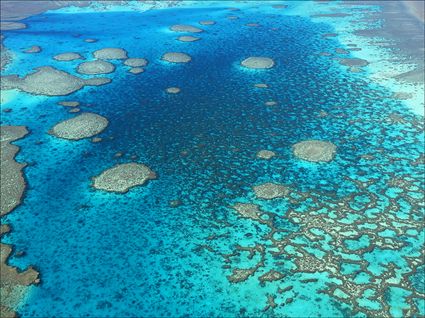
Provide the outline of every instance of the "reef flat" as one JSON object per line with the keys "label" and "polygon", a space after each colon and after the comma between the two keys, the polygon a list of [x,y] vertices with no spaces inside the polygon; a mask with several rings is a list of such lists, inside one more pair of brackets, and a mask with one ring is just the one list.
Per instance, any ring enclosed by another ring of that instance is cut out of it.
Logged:
{"label": "reef flat", "polygon": [[274,62],[271,58],[265,57],[249,57],[245,59],[241,62],[242,66],[253,69],[268,69],[273,67],[274,66]]}
{"label": "reef flat", "polygon": [[2,216],[12,211],[15,207],[19,205],[25,188],[25,181],[21,172],[25,165],[26,164],[17,163],[14,158],[19,149],[16,145],[11,144],[11,142],[18,140],[24,137],[29,133],[25,126],[0,126],[1,150],[1,178],[0,215]]}
{"label": "reef flat", "polygon": [[120,48],[104,48],[93,52],[93,56],[98,59],[127,59],[127,53],[124,49]]}
{"label": "reef flat", "polygon": [[55,125],[49,132],[53,135],[59,138],[67,139],[72,140],[78,140],[86,138],[92,137],[102,132],[108,125],[108,120],[104,117],[97,114],[87,112],[61,122]]}
{"label": "reef flat", "polygon": [[54,56],[53,59],[60,61],[72,61],[78,59],[83,59],[83,57],[78,53],[73,52],[69,52],[67,53],[62,53]]}
{"label": "reef flat", "polygon": [[77,68],[77,72],[81,74],[92,75],[107,74],[111,73],[115,71],[115,66],[111,63],[104,61],[100,60],[96,60],[94,61],[90,61],[79,64]]}
{"label": "reef flat", "polygon": [[315,140],[309,140],[296,143],[293,147],[293,152],[295,156],[302,159],[307,161],[318,162],[327,162],[332,161],[335,155],[337,147],[332,143],[327,141]]}
{"label": "reef flat", "polygon": [[187,63],[191,61],[192,60],[191,56],[185,53],[177,52],[168,52],[163,55],[161,59],[168,62],[173,63]]}
{"label": "reef flat", "polygon": [[111,192],[125,193],[131,188],[136,186],[145,184],[149,180],[157,179],[156,175],[150,168],[143,164],[133,163],[127,163],[115,166],[102,172],[100,175],[93,178],[93,187],[98,190],[103,190]]}
{"label": "reef flat", "polygon": [[[25,137],[29,133],[25,126],[0,126],[1,170],[0,178],[1,182],[0,194],[0,215],[2,218],[7,214],[11,212],[20,204],[26,185],[22,172],[22,170],[26,165],[15,161],[15,157],[20,148],[10,143]],[[39,283],[39,274],[32,266],[24,271],[19,271],[14,267],[9,265],[7,261],[12,251],[12,246],[2,243],[0,245],[1,252],[0,263],[0,294],[1,298],[0,313],[1,317],[16,317],[15,310],[28,285]],[[0,237],[8,233],[11,229],[2,221]]]}
{"label": "reef flat", "polygon": [[68,95],[82,88],[87,85],[85,80],[49,66],[36,68],[36,71],[21,78],[15,75],[1,76],[1,89],[4,90],[18,89],[25,92],[38,95],[59,96]]}
{"label": "reef flat", "polygon": [[[22,149],[15,161],[27,163],[25,201],[1,219],[6,225],[1,227],[2,243],[13,244],[7,263],[22,272],[34,263],[43,280],[38,286],[24,287],[11,308],[24,317],[104,317],[108,316],[203,317],[419,317],[424,315],[424,164],[423,115],[418,111],[423,103],[423,24],[418,13],[404,3],[375,1],[197,2],[96,1],[82,7],[68,6],[34,15],[1,21],[23,23],[25,28],[1,31],[7,62],[2,72],[1,124],[31,126],[31,134],[18,142]],[[78,74],[78,66],[95,60],[115,68],[109,75]],[[42,67],[52,67],[51,73],[26,81]],[[36,45],[43,49],[32,55],[24,51]],[[176,54],[162,58],[166,52]]]}

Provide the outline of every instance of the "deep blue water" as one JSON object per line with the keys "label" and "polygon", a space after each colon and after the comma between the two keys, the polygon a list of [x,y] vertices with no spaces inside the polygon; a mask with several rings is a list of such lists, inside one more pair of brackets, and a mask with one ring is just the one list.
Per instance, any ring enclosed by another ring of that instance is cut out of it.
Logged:
{"label": "deep blue water", "polygon": [[[9,262],[22,268],[32,264],[41,272],[42,285],[32,288],[28,298],[18,310],[23,317],[140,316],[340,316],[353,314],[353,304],[319,292],[341,282],[328,272],[308,273],[297,271],[294,256],[273,255],[277,248],[267,237],[268,227],[240,217],[230,207],[236,202],[252,202],[275,214],[275,237],[297,233],[298,247],[321,257],[320,249],[332,254],[343,253],[329,244],[330,235],[318,244],[308,240],[301,226],[287,220],[288,211],[305,214],[322,209],[325,214],[334,215],[339,203],[349,196],[352,219],[361,218],[358,237],[367,224],[375,224],[374,214],[393,215],[389,224],[403,219],[423,223],[419,202],[423,196],[422,170],[412,164],[423,151],[424,144],[419,120],[401,102],[389,98],[390,93],[368,80],[365,73],[350,73],[333,58],[320,56],[319,52],[332,52],[341,45],[337,38],[325,39],[321,35],[335,31],[329,24],[315,23],[305,17],[285,15],[267,5],[235,12],[227,11],[228,4],[205,9],[185,8],[150,11],[145,13],[119,12],[69,14],[47,13],[27,19],[28,29],[6,32],[5,45],[19,54],[6,73],[24,75],[37,66],[50,65],[74,73],[77,62],[56,62],[51,57],[59,53],[75,51],[90,59],[94,50],[106,47],[122,47],[133,57],[146,57],[150,62],[143,74],[133,76],[119,61],[111,84],[99,87],[87,87],[67,97],[44,98],[21,93],[8,105],[13,111],[2,115],[2,124],[27,125],[32,134],[17,143],[22,148],[17,160],[31,163],[25,170],[28,188],[22,205],[4,219],[13,226],[13,232],[5,238],[26,256],[12,257]],[[389,234],[389,240],[407,243],[400,249],[382,248],[365,238],[345,243],[352,250],[372,245],[376,247],[356,257],[367,262],[368,273],[347,261],[340,271],[361,285],[370,282],[367,289],[385,296],[394,316],[410,306],[398,290],[360,276],[373,273],[378,280],[390,261],[397,266],[399,276],[409,266],[406,257],[420,258],[419,250],[423,242],[423,226],[409,225],[415,235],[404,236],[407,227],[391,224],[402,232]],[[55,103],[63,100],[79,100],[82,110],[100,114],[110,119],[110,126],[100,135],[105,141],[96,144],[86,140],[75,142],[58,139],[46,133],[56,122],[74,116]],[[153,169],[160,177],[123,195],[95,191],[90,185],[92,177],[117,163],[133,161],[133,155]],[[332,141],[338,148],[336,159],[328,164],[308,164],[292,156],[291,145],[306,138]],[[312,196],[295,204],[286,199],[267,201],[255,199],[251,186],[270,181],[286,184]],[[247,252],[237,252],[227,264],[222,254],[231,254],[238,245],[251,247],[261,243],[266,249],[264,267],[244,282],[233,285],[227,278],[234,268],[248,268],[258,261],[258,254],[250,261]],[[179,23],[196,25],[199,20],[216,19],[217,25],[203,27],[202,40],[192,43],[176,42],[178,34],[168,31],[169,26]],[[256,55],[273,57],[277,65],[271,70],[251,71],[238,66],[242,59]],[[171,65],[159,60],[166,51],[181,51],[192,55],[192,62],[182,65]],[[262,285],[257,278],[271,269],[285,273],[283,280]],[[280,154],[271,161],[257,160],[255,154],[260,149],[270,149]],[[263,313],[269,295],[276,295],[276,303],[285,303],[289,297],[296,300]],[[411,190],[389,187],[389,182],[397,178],[411,181]],[[375,308],[377,301],[366,290],[359,308]],[[32,45],[40,45],[44,50],[38,54],[18,53]],[[407,123],[392,123],[388,118],[391,113],[400,113]],[[175,85],[183,89],[179,95],[168,95],[163,90]],[[362,182],[377,181],[364,189],[346,177]],[[170,208],[169,200],[182,200],[181,207]],[[269,89],[254,88],[254,83],[268,83]],[[278,106],[266,107],[263,102],[277,100]],[[246,27],[249,22],[259,22],[261,27]],[[85,43],[84,38],[97,38],[97,43]],[[374,160],[361,159],[364,154],[373,154]],[[227,15],[238,15],[240,20],[228,20]],[[123,158],[113,158],[116,152],[124,152]],[[289,292],[277,291],[293,285]],[[415,297],[419,309],[424,302]],[[328,113],[327,117],[319,117],[320,111]],[[209,245],[210,251],[198,247]],[[305,283],[311,277],[318,281]]]}

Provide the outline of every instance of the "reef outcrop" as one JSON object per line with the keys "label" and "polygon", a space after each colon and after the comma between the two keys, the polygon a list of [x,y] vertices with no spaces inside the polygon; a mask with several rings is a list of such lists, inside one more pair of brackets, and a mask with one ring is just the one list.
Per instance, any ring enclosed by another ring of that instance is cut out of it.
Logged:
{"label": "reef outcrop", "polygon": [[79,59],[85,59],[79,53],[71,52],[65,52],[67,53],[63,53],[55,55],[53,58],[54,59],[58,61],[71,61]]}
{"label": "reef outcrop", "polygon": [[315,140],[308,140],[295,143],[292,148],[293,150],[293,154],[297,157],[304,160],[312,162],[329,162],[333,160],[335,156],[337,148],[333,143],[327,141]]}
{"label": "reef outcrop", "polygon": [[156,174],[147,166],[143,164],[137,163],[126,163],[124,164],[119,164],[111,168],[104,171],[99,175],[93,178],[93,187],[98,190],[102,190],[110,192],[125,193],[131,188],[137,186],[145,184],[147,181],[152,180],[157,178]]}
{"label": "reef outcrop", "polygon": [[172,63],[187,63],[191,61],[191,56],[185,53],[177,52],[168,52],[170,53],[166,53],[162,56],[162,60]]}
{"label": "reef outcrop", "polygon": [[277,198],[284,198],[288,196],[291,192],[291,190],[288,186],[269,182],[259,185],[253,187],[254,192],[257,198],[269,200]]}
{"label": "reef outcrop", "polygon": [[354,67],[363,67],[369,65],[369,62],[366,60],[358,58],[341,58],[339,61],[340,64],[345,66]]}
{"label": "reef outcrop", "polygon": [[272,68],[275,64],[275,63],[272,58],[264,57],[248,57],[241,62],[241,65],[247,68],[254,69],[268,69]]}
{"label": "reef outcrop", "polygon": [[197,41],[201,39],[200,37],[190,36],[181,36],[177,38],[179,41],[186,42],[193,42]]}
{"label": "reef outcrop", "polygon": [[97,59],[127,59],[127,53],[124,49],[120,48],[102,48],[104,49],[97,50],[93,52],[93,56]]}
{"label": "reef outcrop", "polygon": [[38,53],[42,51],[42,48],[39,46],[36,45],[32,46],[24,51],[24,53]]}
{"label": "reef outcrop", "polygon": [[170,87],[166,89],[166,92],[172,94],[176,94],[180,92],[181,90],[180,88],[176,87]]}
{"label": "reef outcrop", "polygon": [[10,143],[22,138],[28,134],[28,129],[24,126],[0,126],[1,148],[1,179],[0,214],[2,216],[12,211],[15,207],[19,205],[25,188],[25,181],[22,172],[22,170],[26,165],[15,161],[15,156],[19,150],[18,146],[12,144]]}
{"label": "reef outcrop", "polygon": [[187,25],[178,24],[170,27],[170,30],[176,32],[181,32],[194,33],[198,33],[203,32],[203,30],[199,28],[193,26]]}
{"label": "reef outcrop", "polygon": [[203,20],[198,22],[200,23],[198,24],[205,25],[212,25],[216,24],[216,22],[212,20]]}
{"label": "reef outcrop", "polygon": [[143,67],[147,66],[148,62],[149,61],[143,58],[129,58],[124,61],[125,66],[126,65],[132,67]]}
{"label": "reef outcrop", "polygon": [[79,115],[70,119],[65,120],[55,125],[49,132],[50,134],[60,138],[71,140],[78,140],[86,138],[92,137],[102,132],[108,125],[108,120],[104,117],[100,115],[86,112]]}
{"label": "reef outcrop", "polygon": [[[15,156],[20,148],[10,143],[24,137],[28,134],[27,128],[23,126],[0,126],[1,149],[0,153],[1,161],[1,173],[0,178],[1,182],[0,193],[0,199],[1,205],[0,215],[3,216],[9,213],[20,204],[26,185],[22,172],[25,164],[15,162]],[[26,290],[27,285],[40,283],[39,274],[32,266],[23,271],[19,271],[14,267],[7,264],[8,258],[12,252],[12,246],[0,243],[0,288],[1,294],[0,317],[17,317],[14,311]],[[10,227],[6,224],[2,224],[0,230],[0,237],[10,231]]]}
{"label": "reef outcrop", "polygon": [[68,73],[48,66],[36,68],[36,71],[21,78],[16,75],[10,75],[1,77],[1,90],[18,89],[25,92],[37,95],[58,96],[70,94],[82,88],[87,82],[83,79],[72,75]]}
{"label": "reef outcrop", "polygon": [[268,160],[276,156],[276,153],[272,151],[268,150],[261,150],[257,152],[256,157],[260,159],[264,159]]}
{"label": "reef outcrop", "polygon": [[115,71],[115,66],[111,63],[106,61],[100,60],[96,60],[94,61],[90,61],[84,62],[78,65],[77,70],[77,72],[81,74],[92,75],[107,74],[111,73]]}
{"label": "reef outcrop", "polygon": [[144,72],[144,68],[138,67],[134,67],[130,69],[129,72],[133,74],[140,74]]}

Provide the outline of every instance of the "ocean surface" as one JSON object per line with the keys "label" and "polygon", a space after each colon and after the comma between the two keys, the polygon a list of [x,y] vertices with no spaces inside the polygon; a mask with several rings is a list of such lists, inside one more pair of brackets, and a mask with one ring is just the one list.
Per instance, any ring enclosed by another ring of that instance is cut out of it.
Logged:
{"label": "ocean surface", "polygon": [[[93,51],[107,47],[123,47],[130,57],[144,57],[150,61],[143,74],[132,75],[120,60],[111,61],[116,65],[111,84],[98,87],[86,87],[67,97],[37,96],[15,91],[7,93],[2,108],[12,108],[12,113],[2,113],[1,125],[27,125],[31,135],[15,143],[21,147],[16,161],[29,163],[24,171],[28,186],[21,206],[3,219],[14,229],[4,240],[26,255],[10,257],[9,263],[23,269],[33,264],[40,273],[42,284],[32,287],[18,309],[21,317],[96,317],[165,316],[210,317],[261,316],[322,317],[365,316],[382,311],[399,318],[409,309],[416,315],[424,315],[424,283],[423,168],[418,163],[424,148],[422,116],[416,114],[401,101],[393,98],[390,90],[369,79],[367,67],[362,73],[351,72],[334,58],[356,57],[356,51],[344,56],[334,52],[338,48],[348,49],[337,38],[322,36],[336,31],[330,22],[295,13],[304,4],[290,1],[285,9],[272,8],[272,3],[232,3],[223,1],[204,6],[188,6],[146,11],[53,11],[25,19],[28,29],[5,32],[5,45],[16,53],[5,74],[27,75],[36,67],[50,65],[76,75],[75,68],[82,61],[60,62],[51,59],[55,54],[76,51],[91,61]],[[56,103],[66,100],[80,100],[81,110],[103,115],[111,121],[98,144],[88,140],[70,141],[57,138],[47,133],[57,122],[76,116]],[[136,161],[147,164],[159,177],[122,195],[93,189],[91,178],[116,164]],[[330,141],[338,147],[335,159],[328,163],[312,163],[295,158],[290,147],[297,142],[311,139]],[[262,200],[255,197],[252,187],[267,182],[284,184],[302,194],[289,198]],[[267,213],[264,223],[242,217],[231,207],[237,202],[258,204]],[[168,30],[172,24],[189,24],[202,28],[201,40],[191,43],[176,41],[181,34]],[[276,65],[270,70],[248,70],[239,63],[250,55],[272,57]],[[159,60],[165,52],[184,52],[192,56],[191,63],[173,64]],[[237,283],[228,280],[234,270],[257,266],[257,270],[245,280]],[[263,148],[275,151],[278,155],[269,161],[256,158],[256,153]],[[271,270],[281,273],[282,278],[270,282],[259,278]],[[31,45],[39,45],[44,50],[37,54],[20,53]],[[166,94],[165,89],[171,86],[182,88],[180,94]],[[216,25],[198,25],[199,20],[215,20]],[[312,255],[320,264],[307,269]],[[171,200],[180,200],[182,204],[176,208],[169,205]],[[266,83],[270,88],[255,88],[255,83]],[[360,14],[360,9],[348,7],[344,10]],[[277,101],[277,106],[265,106],[266,101]],[[88,38],[98,39],[95,43],[83,42]],[[248,27],[246,23],[258,23],[259,27]],[[228,7],[240,7],[241,11],[231,11]],[[320,55],[329,51],[333,56]]]}

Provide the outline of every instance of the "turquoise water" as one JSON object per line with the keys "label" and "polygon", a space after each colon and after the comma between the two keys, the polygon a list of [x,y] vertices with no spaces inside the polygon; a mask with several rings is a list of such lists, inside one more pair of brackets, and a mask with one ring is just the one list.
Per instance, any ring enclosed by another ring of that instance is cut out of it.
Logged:
{"label": "turquoise water", "polygon": [[[240,4],[223,2],[208,8],[174,8],[144,12],[47,13],[26,19],[29,29],[5,32],[5,45],[17,53],[16,59],[4,73],[25,75],[35,67],[51,65],[74,74],[78,62],[56,62],[51,57],[59,53],[75,51],[90,59],[94,50],[106,47],[122,47],[133,57],[145,57],[150,62],[143,74],[133,76],[121,62],[113,61],[117,68],[111,84],[99,87],[87,87],[67,97],[42,97],[21,93],[1,107],[14,109],[11,113],[2,113],[1,124],[27,125],[32,134],[17,143],[22,148],[16,160],[30,163],[25,172],[28,185],[23,204],[4,219],[15,229],[4,239],[26,253],[24,257],[11,257],[10,263],[22,268],[32,264],[41,272],[42,285],[33,288],[18,310],[23,317],[196,316],[364,316],[389,311],[392,316],[401,316],[409,307],[415,315],[424,314],[423,275],[415,272],[423,262],[423,167],[416,164],[424,148],[422,119],[409,111],[401,102],[390,98],[391,93],[368,79],[365,73],[351,73],[331,57],[321,56],[319,52],[333,52],[342,46],[337,37],[326,39],[321,35],[334,32],[332,25],[272,9],[269,4],[245,5],[241,11],[228,11],[228,7]],[[97,113],[108,118],[111,124],[100,136],[105,140],[100,143],[60,140],[46,133],[54,124],[73,115],[55,103],[64,100],[79,100],[82,110]],[[133,161],[132,156],[152,168],[160,177],[123,195],[96,191],[91,186],[91,178],[117,163]],[[292,156],[291,145],[306,138],[332,141],[339,148],[335,160],[324,165],[304,162]],[[257,200],[251,187],[266,182],[283,183],[295,189],[289,199]],[[200,41],[189,43],[175,41],[179,34],[168,31],[168,27],[179,22],[204,28]],[[242,218],[230,207],[237,202],[255,203],[268,213],[262,222]],[[271,56],[277,64],[272,70],[254,71],[242,68],[238,63],[248,56]],[[180,50],[192,56],[192,62],[182,65],[171,65],[160,60],[162,53]],[[243,282],[231,283],[228,278],[234,269],[256,267],[256,272]],[[279,155],[269,161],[256,159],[255,154],[262,149],[272,149]],[[273,269],[284,275],[279,281],[261,282],[259,277]],[[18,53],[32,44],[44,48],[40,54]],[[164,89],[171,86],[181,87],[181,94],[167,95]],[[198,20],[217,20],[214,26],[198,26]],[[392,112],[400,114],[405,121],[400,123],[390,120]],[[168,203],[177,199],[183,201],[181,206],[173,208]],[[263,105],[269,99],[279,102],[274,108]],[[268,83],[269,89],[254,88],[255,83]],[[278,306],[265,309],[271,296]],[[286,12],[290,13],[298,4],[291,2]],[[97,43],[85,43],[85,38],[97,38]],[[239,20],[227,20],[228,15],[237,15]],[[257,21],[261,27],[244,26]],[[118,151],[125,154],[119,158],[113,157]]]}

